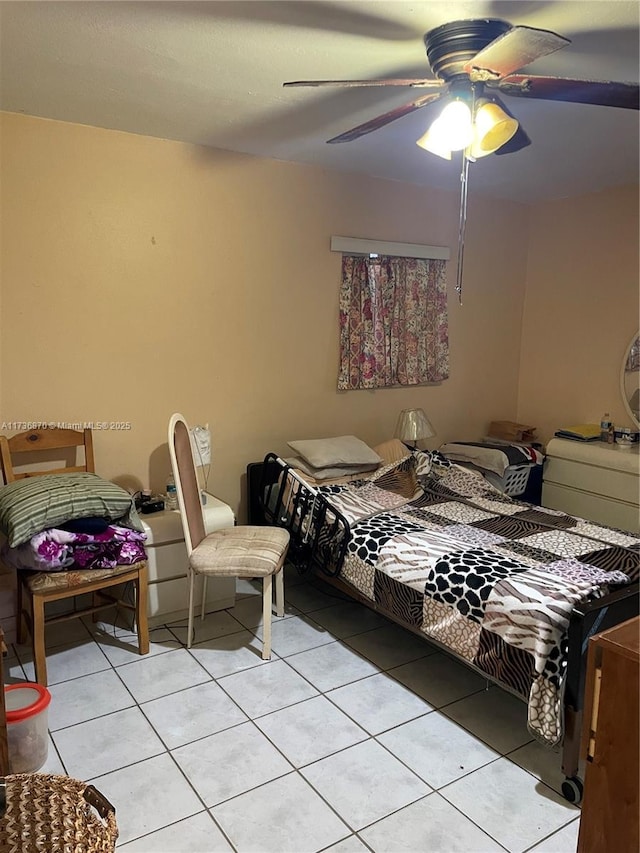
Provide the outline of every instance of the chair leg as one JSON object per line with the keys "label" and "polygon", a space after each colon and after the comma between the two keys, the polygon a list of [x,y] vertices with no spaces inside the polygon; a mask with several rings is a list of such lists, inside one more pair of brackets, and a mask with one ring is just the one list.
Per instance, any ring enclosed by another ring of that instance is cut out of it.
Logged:
{"label": "chair leg", "polygon": [[271,622],[272,600],[272,574],[264,575],[263,582],[263,641],[262,658],[268,661],[271,657]]}
{"label": "chair leg", "polygon": [[192,643],[193,631],[194,607],[194,593],[195,573],[190,567],[189,572],[189,594],[188,619],[187,648],[191,648]]}
{"label": "chair leg", "polygon": [[205,616],[205,609],[207,589],[207,582],[208,578],[207,575],[203,575],[202,582],[202,590],[201,613],[201,620],[204,620]]}
{"label": "chair leg", "polygon": [[149,653],[149,634],[147,610],[148,589],[147,586],[147,567],[140,569],[135,584],[136,608],[135,614],[139,651],[140,656]]}
{"label": "chair leg", "polygon": [[275,594],[276,600],[276,615],[279,617],[284,617],[284,567],[281,567],[275,576],[276,586],[276,590]]}
{"label": "chair leg", "polygon": [[39,596],[33,594],[31,598],[32,610],[32,642],[34,662],[35,674],[36,681],[43,686],[47,687],[47,672],[45,642],[44,629],[45,629],[44,618],[44,600]]}

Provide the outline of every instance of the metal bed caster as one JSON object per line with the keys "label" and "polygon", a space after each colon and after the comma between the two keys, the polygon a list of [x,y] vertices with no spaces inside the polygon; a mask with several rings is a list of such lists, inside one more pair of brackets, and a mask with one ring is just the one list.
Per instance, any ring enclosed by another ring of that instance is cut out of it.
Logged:
{"label": "metal bed caster", "polygon": [[567,801],[575,805],[579,805],[582,800],[584,787],[583,782],[579,777],[575,776],[571,777],[567,777],[563,782],[561,788],[563,795]]}

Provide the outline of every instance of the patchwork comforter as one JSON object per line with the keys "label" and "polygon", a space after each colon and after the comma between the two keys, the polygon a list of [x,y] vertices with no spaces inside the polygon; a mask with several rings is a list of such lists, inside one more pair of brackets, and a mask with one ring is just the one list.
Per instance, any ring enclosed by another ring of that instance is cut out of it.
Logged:
{"label": "patchwork comforter", "polygon": [[482,476],[450,462],[439,454],[417,451],[365,478],[338,485],[321,486],[318,490],[348,520],[352,533],[340,577],[407,624],[438,641],[527,700],[529,730],[541,740],[554,745],[562,741],[562,705],[569,617],[576,603],[603,594],[640,576],[640,537],[513,499],[492,488]]}

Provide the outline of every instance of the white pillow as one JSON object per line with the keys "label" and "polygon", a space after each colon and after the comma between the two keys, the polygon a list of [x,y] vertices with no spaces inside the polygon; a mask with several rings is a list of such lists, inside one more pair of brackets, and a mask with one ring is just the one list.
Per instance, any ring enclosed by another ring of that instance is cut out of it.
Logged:
{"label": "white pillow", "polygon": [[300,456],[285,458],[284,461],[293,468],[295,468],[312,477],[316,480],[324,480],[344,477],[346,475],[350,476],[375,470],[379,467],[378,463],[355,466],[341,467],[336,466],[332,467],[316,468],[312,466]]}
{"label": "white pillow", "polygon": [[302,440],[287,442],[292,450],[315,468],[326,468],[332,466],[348,467],[364,465],[378,466],[382,461],[381,457],[361,440],[354,436],[348,435],[339,437],[311,440]]}

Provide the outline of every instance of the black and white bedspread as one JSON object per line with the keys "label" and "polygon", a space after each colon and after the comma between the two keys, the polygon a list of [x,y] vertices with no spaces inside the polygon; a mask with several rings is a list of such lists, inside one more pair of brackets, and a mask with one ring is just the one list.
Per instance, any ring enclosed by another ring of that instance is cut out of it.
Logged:
{"label": "black and white bedspread", "polygon": [[562,739],[562,705],[569,617],[574,605],[588,598],[596,597],[638,578],[640,571],[640,537],[512,499],[492,488],[481,475],[450,462],[440,454],[417,451],[371,476],[345,484],[321,486],[318,491],[348,519],[352,534],[340,574],[342,579],[407,624],[438,641],[527,700],[529,731],[545,742],[556,745]]}

